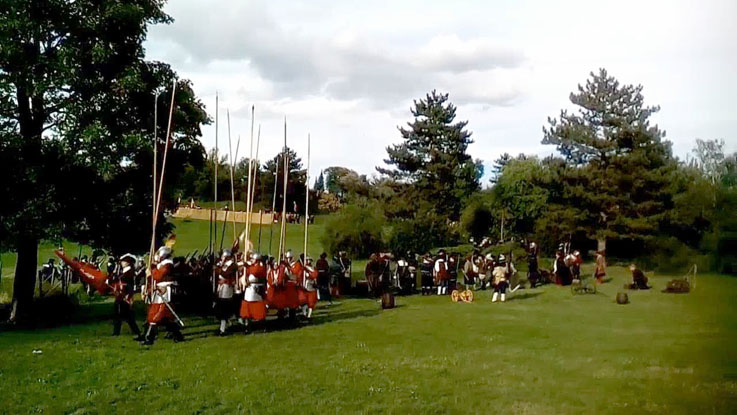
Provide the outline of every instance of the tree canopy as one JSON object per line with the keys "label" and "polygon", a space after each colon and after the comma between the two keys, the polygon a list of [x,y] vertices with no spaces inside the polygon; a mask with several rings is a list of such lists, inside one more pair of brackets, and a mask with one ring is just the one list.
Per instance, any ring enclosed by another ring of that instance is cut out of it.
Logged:
{"label": "tree canopy", "polygon": [[379,172],[396,181],[410,185],[411,196],[408,200],[418,200],[416,212],[422,205],[427,206],[440,215],[447,216],[452,220],[458,220],[464,201],[479,188],[479,180],[483,172],[480,161],[474,161],[467,151],[468,145],[472,143],[471,132],[466,130],[467,121],[455,122],[456,114],[456,107],[448,101],[449,95],[432,91],[423,99],[415,100],[411,112],[414,120],[405,127],[398,127],[403,141],[397,144],[387,147],[388,158],[383,161],[391,168],[376,167]]}
{"label": "tree canopy", "polygon": [[[147,0],[130,0],[115,2],[77,1],[26,1],[6,2],[0,13],[0,148],[2,191],[14,196],[0,206],[0,243],[3,248],[18,251],[14,295],[19,314],[32,297],[37,245],[40,240],[65,237],[116,251],[144,251],[149,243],[152,209],[152,155],[154,98],[158,92],[158,146],[163,150],[172,82],[178,77],[168,65],[158,62],[145,62],[143,45],[148,25],[172,22],[162,9],[163,1]],[[177,80],[172,141],[165,181],[175,187],[180,173],[186,164],[202,163],[203,149],[198,139],[201,124],[208,122],[204,107],[194,94],[188,80]],[[159,236],[169,231],[165,220],[160,220]],[[170,204],[172,193],[167,191],[165,205]]]}

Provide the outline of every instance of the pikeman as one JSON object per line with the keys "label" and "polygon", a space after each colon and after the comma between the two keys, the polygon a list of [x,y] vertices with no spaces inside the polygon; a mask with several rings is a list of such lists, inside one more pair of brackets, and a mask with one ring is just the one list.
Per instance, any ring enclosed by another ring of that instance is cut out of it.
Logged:
{"label": "pikeman", "polygon": [[136,273],[134,267],[136,260],[134,256],[130,254],[126,254],[119,259],[120,268],[118,273],[109,274],[108,284],[112,287],[115,299],[114,306],[113,336],[120,336],[122,323],[125,319],[131,331],[136,336],[133,340],[140,341],[144,340],[138,327],[135,320],[135,316],[132,308]]}
{"label": "pikeman", "polygon": [[506,301],[506,289],[508,288],[509,282],[508,269],[505,256],[501,254],[493,271],[493,285],[494,289],[492,297],[492,302],[496,302],[500,298],[502,303]]}
{"label": "pikeman", "polygon": [[152,303],[149,308],[147,318],[148,328],[144,340],[141,344],[150,345],[154,343],[158,330],[158,326],[164,325],[174,341],[176,342],[184,340],[179,325],[181,322],[176,315],[170,302],[171,298],[171,293],[173,262],[171,258],[172,254],[172,249],[167,246],[162,246],[157,252],[151,265],[150,272],[154,286],[151,288],[153,295]]}
{"label": "pikeman", "polygon": [[239,282],[240,287],[245,293],[240,309],[240,318],[243,319],[245,326],[245,332],[247,335],[255,324],[261,324],[266,318],[266,291],[267,269],[266,265],[258,253],[251,253],[250,260],[246,264],[245,271]]}
{"label": "pikeman", "polygon": [[216,318],[220,320],[220,325],[217,334],[221,336],[226,335],[226,331],[228,320],[233,314],[234,309],[233,302],[234,288],[236,280],[237,269],[237,265],[234,259],[231,251],[227,249],[223,251],[217,270],[218,276],[217,285],[217,296],[215,306],[215,310]]}
{"label": "pikeman", "polygon": [[312,258],[306,257],[303,270],[298,277],[299,293],[299,302],[303,314],[308,320],[311,319],[312,313],[317,303],[317,283],[318,271],[313,267]]}
{"label": "pikeman", "polygon": [[438,255],[433,268],[434,274],[435,282],[437,286],[437,295],[446,295],[450,276],[445,250],[441,249],[438,253]]}
{"label": "pikeman", "polygon": [[296,318],[296,312],[300,305],[299,302],[299,298],[297,280],[298,276],[303,274],[304,269],[303,264],[295,259],[291,250],[288,250],[285,254],[285,260],[287,264],[285,275],[286,279],[285,284],[285,306],[289,308],[290,318]]}
{"label": "pikeman", "polygon": [[433,283],[433,270],[434,264],[431,256],[429,252],[423,256],[421,267],[421,291],[422,295],[431,295],[432,291]]}

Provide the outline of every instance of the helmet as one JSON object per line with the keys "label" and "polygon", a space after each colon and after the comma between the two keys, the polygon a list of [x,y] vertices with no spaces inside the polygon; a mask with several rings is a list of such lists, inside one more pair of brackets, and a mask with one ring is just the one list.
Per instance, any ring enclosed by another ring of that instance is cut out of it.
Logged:
{"label": "helmet", "polygon": [[167,246],[163,246],[158,249],[158,250],[155,255],[156,259],[161,260],[169,258],[172,254],[172,252],[173,252],[171,248]]}
{"label": "helmet", "polygon": [[250,256],[250,259],[254,261],[259,260],[261,258],[259,254],[256,252],[252,252]]}
{"label": "helmet", "polygon": [[494,257],[492,253],[488,253],[485,257],[487,261],[493,261],[494,259]]}
{"label": "helmet", "polygon": [[313,259],[311,257],[307,256],[305,260],[305,263],[312,263]]}
{"label": "helmet", "polygon": [[221,256],[222,259],[231,258],[232,256],[233,255],[231,250],[227,249],[224,249]]}
{"label": "helmet", "polygon": [[506,261],[506,257],[502,254],[500,254],[498,260],[499,263],[504,264]]}
{"label": "helmet", "polygon": [[531,242],[530,244],[530,248],[534,249],[537,246],[535,242]]}
{"label": "helmet", "polygon": [[285,258],[290,259],[294,258],[293,257],[293,254],[291,250],[287,250],[285,254]]}

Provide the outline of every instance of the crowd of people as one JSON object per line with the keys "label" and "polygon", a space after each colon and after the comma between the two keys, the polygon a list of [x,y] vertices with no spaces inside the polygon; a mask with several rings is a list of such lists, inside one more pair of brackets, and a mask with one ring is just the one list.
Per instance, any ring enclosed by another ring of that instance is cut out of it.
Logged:
{"label": "crowd of people", "polygon": [[[174,258],[172,247],[163,246],[153,255],[149,268],[138,258],[129,254],[108,261],[104,282],[93,272],[82,272],[86,269],[99,269],[99,265],[84,258],[70,261],[64,257],[73,278],[82,282],[89,291],[96,290],[114,294],[113,335],[120,335],[123,323],[127,323],[136,340],[146,345],[153,344],[160,328],[166,329],[168,338],[177,341],[184,339],[180,329],[183,324],[174,307],[199,296],[201,304],[210,303],[210,311],[219,323],[216,334],[222,336],[238,331],[248,333],[263,328],[268,315],[273,314],[282,323],[310,322],[319,300],[332,303],[334,297],[357,292],[351,280],[351,261],[345,252],[340,252],[329,261],[325,252],[317,260],[287,251],[279,259],[249,251],[245,253],[227,249],[223,250],[217,259],[207,255]],[[506,302],[508,293],[516,291],[522,285],[511,254],[481,254],[481,249],[475,248],[467,257],[441,249],[435,254],[415,255],[409,252],[397,257],[389,253],[378,253],[371,256],[365,268],[365,281],[357,281],[357,287],[365,283],[367,293],[376,297],[388,294],[450,295],[454,290],[491,290],[491,302]],[[570,251],[564,243],[556,251],[551,272],[539,266],[539,248],[535,242],[521,244],[527,255],[527,281],[531,288],[548,283],[569,285],[581,279],[582,256],[578,250]],[[133,311],[133,296],[139,291],[149,306],[144,330],[139,329]],[[606,261],[603,252],[596,252],[593,276],[600,284],[606,278]],[[643,272],[632,264],[632,283],[627,286],[632,289],[648,289],[648,281]],[[40,274],[55,275],[53,261],[41,267]]]}

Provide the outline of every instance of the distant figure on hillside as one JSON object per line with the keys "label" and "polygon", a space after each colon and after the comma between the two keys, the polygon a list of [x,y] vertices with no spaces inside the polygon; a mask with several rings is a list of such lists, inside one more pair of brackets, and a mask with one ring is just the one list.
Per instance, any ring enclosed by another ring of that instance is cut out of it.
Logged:
{"label": "distant figure on hillside", "polygon": [[606,277],[606,260],[604,255],[604,251],[597,251],[596,254],[594,274],[594,277],[597,279],[598,283],[603,283],[604,278]]}
{"label": "distant figure on hillside", "polygon": [[648,278],[644,274],[635,264],[631,264],[629,268],[632,273],[632,283],[627,287],[630,289],[648,289],[652,288],[648,285]]}

